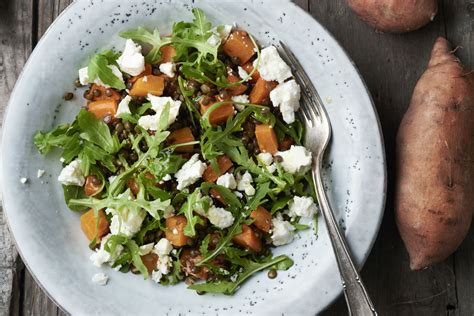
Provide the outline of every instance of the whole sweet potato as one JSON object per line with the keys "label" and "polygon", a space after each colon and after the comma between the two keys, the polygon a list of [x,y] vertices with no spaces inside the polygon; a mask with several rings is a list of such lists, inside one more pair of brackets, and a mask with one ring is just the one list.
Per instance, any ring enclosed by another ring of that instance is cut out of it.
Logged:
{"label": "whole sweet potato", "polygon": [[397,178],[395,200],[396,219],[399,230],[410,256],[410,266],[414,271],[442,261],[454,252],[462,242],[468,232],[474,208],[474,74],[463,67],[459,60],[455,57],[447,40],[439,37],[434,46],[428,67],[416,85],[409,108],[402,121],[397,135]]}
{"label": "whole sweet potato", "polygon": [[348,0],[348,4],[356,13],[360,18],[379,31],[393,33],[402,33],[412,31],[421,27],[433,20],[437,12],[437,0]]}

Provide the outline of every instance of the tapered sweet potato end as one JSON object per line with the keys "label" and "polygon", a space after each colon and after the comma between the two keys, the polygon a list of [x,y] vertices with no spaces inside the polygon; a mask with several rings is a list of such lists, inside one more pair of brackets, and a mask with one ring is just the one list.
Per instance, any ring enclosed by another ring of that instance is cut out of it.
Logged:
{"label": "tapered sweet potato end", "polygon": [[429,62],[428,67],[432,67],[446,62],[454,61],[458,61],[457,57],[453,54],[452,47],[449,41],[443,37],[438,37],[436,40],[432,50],[431,57]]}

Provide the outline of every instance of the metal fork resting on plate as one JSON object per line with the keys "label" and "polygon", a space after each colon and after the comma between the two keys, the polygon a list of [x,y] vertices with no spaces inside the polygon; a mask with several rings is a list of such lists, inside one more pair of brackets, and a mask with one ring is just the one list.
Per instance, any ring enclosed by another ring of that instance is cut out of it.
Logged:
{"label": "metal fork resting on plate", "polygon": [[302,106],[301,106],[303,121],[306,127],[307,134],[312,136],[306,138],[306,148],[313,154],[312,172],[312,176],[315,186],[319,202],[335,255],[343,285],[345,297],[349,312],[349,315],[377,315],[375,308],[367,292],[353,261],[345,239],[338,225],[325,192],[322,180],[321,173],[323,156],[331,137],[331,125],[326,111],[317,91],[299,62],[295,56],[285,44],[280,42],[282,48],[280,51],[282,58],[287,61],[293,72],[296,81],[301,87]]}

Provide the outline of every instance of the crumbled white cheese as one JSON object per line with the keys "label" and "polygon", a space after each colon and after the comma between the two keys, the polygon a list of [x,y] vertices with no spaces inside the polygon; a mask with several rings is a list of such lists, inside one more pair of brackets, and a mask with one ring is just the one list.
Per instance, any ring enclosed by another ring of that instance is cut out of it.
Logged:
{"label": "crumbled white cheese", "polygon": [[239,76],[242,80],[247,79],[244,81],[248,81],[250,78],[248,73],[240,66],[238,66],[238,74]]}
{"label": "crumbled white cheese", "polygon": [[283,158],[281,164],[285,171],[292,173],[298,173],[306,171],[311,165],[312,161],[312,157],[311,153],[305,147],[292,145],[289,150],[280,152],[276,154]]}
{"label": "crumbled white cheese", "polygon": [[103,286],[107,284],[109,278],[106,274],[102,273],[96,273],[92,278],[92,282],[93,282],[99,285]]}
{"label": "crumbled white cheese", "polygon": [[38,169],[37,172],[37,178],[40,178],[45,174],[45,170],[41,169]]}
{"label": "crumbled white cheese", "polygon": [[231,173],[225,173],[218,178],[216,182],[217,184],[225,187],[232,190],[236,189],[237,185],[234,175]]}
{"label": "crumbled white cheese", "polygon": [[312,198],[313,197],[301,197],[295,196],[291,202],[290,200],[289,207],[289,213],[288,211],[289,216],[294,217],[298,216],[305,217],[310,217],[315,216],[313,215],[317,213],[317,207]]}
{"label": "crumbled white cheese", "polygon": [[227,211],[223,208],[213,206],[209,208],[208,214],[208,218],[211,223],[212,224],[217,227],[221,229],[223,229],[229,227],[233,224],[234,220],[234,218],[231,212]]}
{"label": "crumbled white cheese", "polygon": [[68,165],[63,168],[58,177],[58,181],[61,183],[65,185],[70,185],[83,186],[85,181],[85,179],[81,166],[81,161],[77,159],[73,161]]}
{"label": "crumbled white cheese", "polygon": [[274,107],[279,107],[283,117],[284,121],[289,124],[293,123],[295,120],[295,112],[299,109],[300,105],[299,101],[300,99],[300,88],[296,81],[292,79],[284,83],[280,84],[274,89],[270,93],[270,99]]}
{"label": "crumbled white cheese", "polygon": [[157,283],[159,283],[162,277],[162,273],[159,271],[152,271],[152,280]]}
{"label": "crumbled white cheese", "polygon": [[125,45],[122,55],[117,59],[117,63],[122,71],[132,76],[136,76],[142,73],[145,69],[145,61],[144,57],[141,53],[142,48],[131,39],[127,39]]}
{"label": "crumbled white cheese", "polygon": [[273,155],[267,152],[263,152],[265,153],[259,153],[257,156],[258,161],[260,161],[263,165],[267,166],[271,165],[273,161]]}
{"label": "crumbled white cheese", "polygon": [[161,180],[162,181],[167,182],[165,181],[170,181],[172,178],[170,174],[166,174]]}
{"label": "crumbled white cheese", "polygon": [[272,219],[272,233],[271,238],[275,246],[279,246],[287,244],[293,241],[295,228],[288,221],[284,221],[281,217],[282,216],[278,216]]}
{"label": "crumbled white cheese", "polygon": [[143,245],[139,247],[139,254],[142,256],[149,254],[153,249],[154,245],[154,243],[149,243],[144,245]]}
{"label": "crumbled white cheese", "polygon": [[118,177],[114,175],[112,175],[108,177],[108,182],[111,183]]}
{"label": "crumbled white cheese", "polygon": [[214,34],[213,34],[208,38],[207,43],[208,44],[212,46],[216,46],[220,45],[221,41],[221,40],[220,36],[218,36]]}
{"label": "crumbled white cheese", "polygon": [[175,64],[171,62],[168,62],[160,64],[159,69],[160,71],[169,77],[174,77],[175,75],[176,68],[176,64]]}
{"label": "crumbled white cheese", "polygon": [[[79,69],[78,74],[79,72],[79,80],[82,85],[86,85],[90,83],[90,79],[88,75],[88,67],[84,67],[84,68]],[[108,65],[107,67],[111,69],[113,74],[120,80],[124,83],[123,76],[122,72],[119,70],[117,66],[113,65]],[[94,79],[93,83],[104,87],[109,88],[110,86],[102,82],[102,80],[98,77]]]}
{"label": "crumbled white cheese", "polygon": [[172,244],[165,238],[161,238],[155,246],[154,248],[154,252],[157,254],[161,256],[165,255],[169,255],[173,248]]}
{"label": "crumbled white cheese", "polygon": [[29,179],[25,177],[21,177],[23,178],[20,178],[20,181],[22,184],[26,184],[28,180]]}
{"label": "crumbled white cheese", "polygon": [[252,185],[253,179],[251,175],[247,170],[243,175],[237,174],[237,190],[243,192],[244,192],[249,196],[253,196],[255,193],[255,189]]}
{"label": "crumbled white cheese", "polygon": [[155,110],[155,115],[146,115],[139,118],[138,124],[144,128],[148,130],[157,130],[160,117],[164,109],[166,104],[169,103],[170,108],[169,112],[168,123],[165,128],[174,123],[179,113],[179,110],[182,102],[178,100],[174,100],[170,97],[161,97],[148,94],[148,99],[151,103],[151,107],[154,112]]}
{"label": "crumbled white cheese", "polygon": [[161,255],[163,256],[159,256],[157,264],[157,270],[162,273],[161,274],[165,275],[169,273],[172,266],[172,261],[170,256],[166,255]]}
{"label": "crumbled white cheese", "polygon": [[118,234],[122,234],[128,237],[134,236],[140,229],[146,214],[146,212],[142,209],[139,210],[135,209],[122,208],[119,212],[112,208],[108,208],[104,211],[108,214],[112,214],[110,229],[111,233],[115,235]]}
{"label": "crumbled white cheese", "polygon": [[277,170],[277,167],[275,163],[271,164],[271,165],[267,167],[267,171],[272,174]]}
{"label": "crumbled white cheese", "polygon": [[239,198],[243,198],[243,194],[242,193],[238,191],[234,191],[235,196]]}
{"label": "crumbled white cheese", "polygon": [[[276,81],[279,83],[283,83],[284,81],[292,76],[291,69],[279,55],[277,50],[274,46],[270,46],[261,50],[260,57],[260,61],[258,66],[258,70],[262,78],[267,81]],[[258,59],[256,59],[253,64],[254,67],[257,67],[257,63]]]}
{"label": "crumbled white cheese", "polygon": [[65,162],[65,158],[62,157],[59,159],[61,163],[64,163]]}
{"label": "crumbled white cheese", "polygon": [[105,243],[106,245],[108,239],[110,238],[111,234],[109,234],[103,237],[102,236],[100,248],[95,251],[90,257],[90,259],[93,263],[96,266],[101,268],[102,264],[107,263],[113,264],[118,257],[122,252],[123,251],[123,247],[122,245],[118,245],[115,250],[115,253],[112,254],[105,250]]}
{"label": "crumbled white cheese", "polygon": [[170,217],[174,216],[175,212],[175,207],[174,209],[173,205],[169,205],[169,206],[165,208],[164,212],[163,217],[166,219]]}
{"label": "crumbled white cheese", "polygon": [[[242,95],[232,96],[232,98],[231,98],[233,102],[247,103],[251,102],[249,100],[249,96],[244,94]],[[235,108],[240,111],[243,111],[245,108],[245,106],[240,104],[234,104]]]}
{"label": "crumbled white cheese", "polygon": [[129,109],[129,104],[132,99],[128,94],[126,97],[122,99],[118,105],[117,109],[116,114],[115,116],[119,116],[119,115],[124,113],[131,114],[130,107]]}
{"label": "crumbled white cheese", "polygon": [[201,178],[207,166],[205,163],[199,160],[199,154],[194,154],[181,168],[178,172],[176,172],[175,176],[178,182],[177,189],[181,191],[188,186],[194,183]]}

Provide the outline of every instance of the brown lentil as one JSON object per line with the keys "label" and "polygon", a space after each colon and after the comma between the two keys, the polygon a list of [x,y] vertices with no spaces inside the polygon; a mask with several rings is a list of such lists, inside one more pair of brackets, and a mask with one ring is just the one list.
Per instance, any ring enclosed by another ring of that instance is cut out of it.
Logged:
{"label": "brown lentil", "polygon": [[201,104],[203,105],[207,105],[209,104],[211,99],[209,99],[211,98],[207,96],[203,96],[201,99]]}
{"label": "brown lentil", "polygon": [[83,95],[85,99],[90,100],[92,100],[93,96],[91,95],[90,90],[86,90]]}
{"label": "brown lentil", "polygon": [[277,271],[272,269],[273,270],[269,270],[267,276],[268,274],[268,278],[273,279],[275,279],[277,276]]}
{"label": "brown lentil", "polygon": [[111,89],[106,89],[105,92],[106,96],[108,97],[112,96],[113,93]]}
{"label": "brown lentil", "polygon": [[275,155],[274,157],[274,161],[280,163],[284,160],[283,159],[280,155]]}
{"label": "brown lentil", "polygon": [[126,86],[129,90],[130,89],[133,87],[133,83],[131,82],[127,82]]}
{"label": "brown lentil", "polygon": [[93,92],[93,96],[95,97],[99,97],[101,95],[101,91],[98,89],[94,89]]}
{"label": "brown lentil", "polygon": [[68,92],[64,94],[63,98],[68,101],[73,99],[74,98],[74,94],[72,92]]}
{"label": "brown lentil", "polygon": [[209,94],[211,91],[211,89],[208,84],[202,84],[200,88],[203,93],[205,94]]}
{"label": "brown lentil", "polygon": [[105,116],[104,116],[102,120],[103,120],[104,123],[108,124],[112,121],[112,117],[111,115],[107,115]]}
{"label": "brown lentil", "polygon": [[198,290],[195,292],[199,295],[203,295],[207,293],[204,291]]}
{"label": "brown lentil", "polygon": [[79,79],[76,79],[74,83],[75,86],[79,88],[83,86],[82,85]]}

